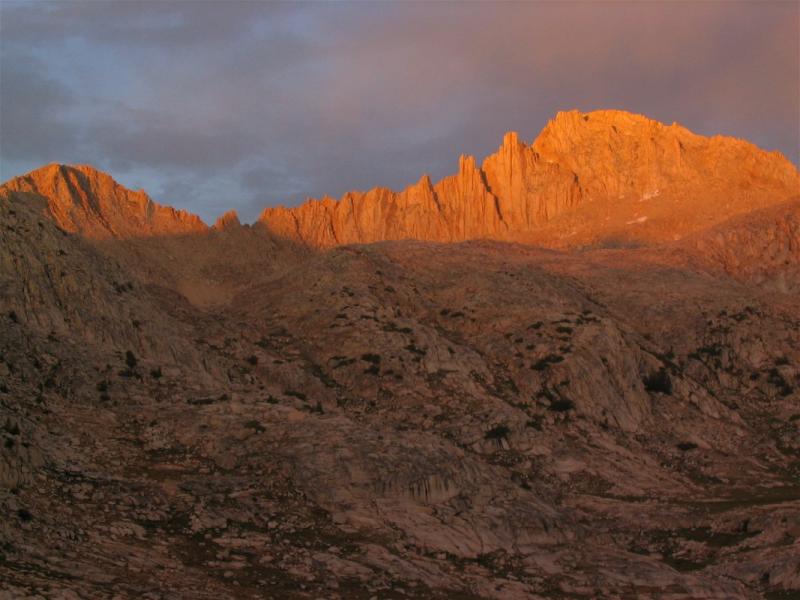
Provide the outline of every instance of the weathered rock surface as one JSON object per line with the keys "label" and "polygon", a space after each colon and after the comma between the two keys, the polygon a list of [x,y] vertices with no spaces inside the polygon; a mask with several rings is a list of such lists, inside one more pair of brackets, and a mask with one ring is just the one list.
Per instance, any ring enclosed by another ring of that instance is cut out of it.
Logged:
{"label": "weathered rock surface", "polygon": [[789,199],[800,192],[800,180],[794,166],[777,152],[765,152],[744,141],[720,136],[705,138],[675,124],[667,126],[642,116],[619,111],[598,111],[585,114],[574,111],[559,113],[529,146],[514,133],[507,133],[498,151],[485,159],[479,168],[472,156],[460,157],[458,173],[433,184],[427,176],[399,193],[381,187],[367,192],[349,192],[340,200],[312,200],[296,208],[266,208],[259,220],[277,235],[318,247],[385,240],[416,239],[448,242],[482,238],[523,241],[554,247],[571,247],[606,242],[651,242],[677,239],[736,215]]}

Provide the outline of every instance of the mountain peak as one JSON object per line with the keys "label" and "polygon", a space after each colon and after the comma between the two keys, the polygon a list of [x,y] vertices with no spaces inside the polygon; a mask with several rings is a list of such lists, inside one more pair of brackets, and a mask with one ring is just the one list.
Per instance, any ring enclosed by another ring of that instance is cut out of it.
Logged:
{"label": "mountain peak", "polygon": [[585,112],[574,109],[565,111],[558,111],[555,116],[549,123],[555,125],[560,126],[573,123],[577,124],[586,123],[601,123],[609,125],[613,124],[631,127],[642,125],[654,125],[664,127],[662,123],[641,114],[615,109],[601,109]]}
{"label": "mountain peak", "polygon": [[155,203],[143,190],[135,191],[126,188],[117,182],[108,174],[88,165],[69,165],[53,163],[12,179],[0,186],[0,195],[33,195],[47,199],[47,210],[60,228],[87,237],[99,239],[111,238],[144,237],[193,233],[206,231],[207,227],[197,215]]}
{"label": "mountain peak", "polygon": [[266,208],[259,220],[278,234],[319,246],[408,238],[452,241],[485,237],[559,246],[598,243],[610,235],[647,242],[671,240],[733,216],[782,201],[798,192],[798,173],[794,166],[778,153],[766,152],[749,143],[725,136],[702,137],[675,123],[669,126],[639,114],[616,110],[581,111],[571,110],[557,113],[529,146],[513,130],[505,134],[498,150],[478,166],[473,156],[461,154],[457,173],[434,184],[430,198],[420,182],[397,194],[347,196],[348,203],[307,204],[281,211]]}
{"label": "mountain peak", "polygon": [[509,131],[504,134],[502,145],[502,147],[516,147],[521,145],[519,138],[518,133],[514,131]]}
{"label": "mountain peak", "polygon": [[236,210],[229,210],[217,218],[212,228],[219,231],[231,228],[239,227],[241,224]]}
{"label": "mountain peak", "polygon": [[476,160],[474,156],[466,154],[461,154],[459,158],[459,173],[463,174],[472,172],[476,170]]}

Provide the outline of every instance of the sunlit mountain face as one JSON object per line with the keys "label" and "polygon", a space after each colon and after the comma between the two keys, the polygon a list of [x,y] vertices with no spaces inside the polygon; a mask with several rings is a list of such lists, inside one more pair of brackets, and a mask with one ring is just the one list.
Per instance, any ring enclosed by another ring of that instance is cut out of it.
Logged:
{"label": "sunlit mountain face", "polygon": [[798,174],[798,5],[791,3],[725,4],[474,4],[4,2],[0,7],[0,465],[0,598],[295,598],[299,599],[790,598],[800,594],[800,178]]}

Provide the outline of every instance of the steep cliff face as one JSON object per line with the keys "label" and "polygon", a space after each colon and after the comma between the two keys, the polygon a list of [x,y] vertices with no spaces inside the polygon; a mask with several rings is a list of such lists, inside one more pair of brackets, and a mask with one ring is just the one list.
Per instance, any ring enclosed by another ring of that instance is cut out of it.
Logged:
{"label": "steep cliff face", "polygon": [[209,228],[194,214],[154,203],[145,192],[128,190],[108,175],[89,166],[71,166],[51,164],[11,180],[0,186],[0,197],[6,197],[10,194],[29,194],[45,198],[47,202],[46,209],[61,229],[95,239],[156,236],[203,232]]}
{"label": "steep cliff face", "polygon": [[408,238],[441,241],[454,241],[477,238],[512,239],[556,246],[597,243],[610,235],[642,241],[658,241],[675,239],[744,212],[786,200],[798,192],[798,172],[780,153],[763,151],[745,141],[719,136],[704,138],[676,124],[668,126],[641,116],[619,111],[599,111],[586,114],[572,111],[559,113],[530,146],[521,141],[516,133],[507,133],[499,149],[478,167],[473,157],[461,156],[458,173],[434,184],[426,177],[399,193],[383,188],[346,194],[341,200],[312,200],[296,208],[267,208],[259,220],[276,234],[323,248],[340,244]]}
{"label": "steep cliff face", "polygon": [[376,188],[367,192],[348,192],[339,202],[327,197],[321,200],[313,200],[292,210],[281,207],[265,209],[258,220],[275,234],[315,246],[328,247],[342,244],[397,239],[420,239],[446,241],[454,241],[490,235],[501,237],[507,232],[507,224],[503,221],[497,199],[488,189],[482,172],[476,165],[474,157],[462,155],[459,160],[459,172],[434,185],[426,174],[415,184],[398,193],[386,188]]}
{"label": "steep cliff face", "polygon": [[229,210],[217,218],[213,226],[213,230],[222,231],[227,229],[238,228],[241,224],[236,210]]}

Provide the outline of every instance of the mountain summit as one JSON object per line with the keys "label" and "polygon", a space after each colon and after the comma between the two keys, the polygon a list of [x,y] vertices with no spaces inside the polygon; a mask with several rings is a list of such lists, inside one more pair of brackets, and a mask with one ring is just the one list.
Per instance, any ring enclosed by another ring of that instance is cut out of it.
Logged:
{"label": "mountain summit", "polygon": [[318,247],[408,238],[450,242],[478,238],[513,240],[551,246],[572,246],[608,240],[653,241],[671,240],[722,221],[734,215],[780,202],[798,193],[798,173],[794,166],[778,152],[766,152],[747,142],[723,136],[705,137],[695,134],[678,124],[668,125],[628,112],[607,110],[588,113],[573,111],[558,113],[529,146],[514,131],[506,134],[499,149],[478,165],[472,156],[460,156],[457,173],[433,184],[427,176],[399,193],[383,188],[345,194],[341,200],[311,200],[295,208],[266,208],[258,219],[277,234]]}
{"label": "mountain summit", "polygon": [[196,215],[156,203],[143,191],[132,191],[119,184],[109,175],[87,165],[70,166],[59,164],[50,164],[7,182],[0,187],[0,195],[12,192],[27,194],[46,202],[46,208],[61,229],[95,239],[141,237],[194,233],[206,231],[207,227]]}

